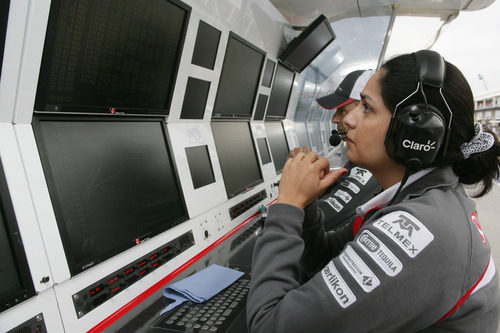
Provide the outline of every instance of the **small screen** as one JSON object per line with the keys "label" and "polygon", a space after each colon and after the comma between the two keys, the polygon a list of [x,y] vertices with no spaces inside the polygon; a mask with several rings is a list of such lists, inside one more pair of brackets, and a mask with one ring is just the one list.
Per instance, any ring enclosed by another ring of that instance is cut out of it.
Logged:
{"label": "small screen", "polygon": [[203,119],[207,100],[211,82],[191,77],[188,77],[180,118],[183,119]]}
{"label": "small screen", "polygon": [[271,159],[269,149],[268,147],[266,138],[258,138],[256,139],[260,155],[262,164],[264,165],[270,163],[271,161]]}
{"label": "small screen", "polygon": [[73,275],[78,273],[186,220],[187,213],[168,144],[164,118],[148,118],[116,116],[100,116],[92,117],[35,115],[33,125],[34,131],[50,195],[70,270]]}
{"label": "small screen", "polygon": [[281,64],[278,64],[274,80],[272,87],[266,114],[266,119],[281,119],[285,118],[292,89],[295,76],[295,73],[287,68]]}
{"label": "small screen", "polygon": [[55,111],[113,113],[117,112],[143,114],[168,114],[183,43],[190,11],[189,7],[176,0],[150,0],[146,1],[128,0],[115,1],[109,0],[52,0],[34,110],[43,111]]}
{"label": "small screen", "polygon": [[315,20],[308,27],[289,43],[283,52],[279,55],[279,59],[289,67],[295,71],[300,72],[306,68],[335,38],[335,35],[328,21],[325,16],[321,15]]}
{"label": "small screen", "polygon": [[249,123],[245,121],[218,121],[211,123],[214,138],[225,185],[227,194],[229,198],[247,190],[259,183],[263,181],[250,129]]}
{"label": "small screen", "polygon": [[215,179],[209,154],[208,147],[205,145],[202,146],[190,147],[185,148],[188,163],[193,183],[194,189],[196,189],[215,182]]}
{"label": "small screen", "polygon": [[259,94],[255,112],[254,116],[254,120],[263,120],[265,111],[266,109],[268,98],[268,96],[263,94]]}
{"label": "small screen", "polygon": [[260,80],[261,72],[265,57],[265,53],[240,37],[233,33],[230,33],[228,41],[214,106],[213,117],[226,118],[250,118],[252,113],[255,100]]}
{"label": "small screen", "polygon": [[276,172],[280,172],[283,168],[286,161],[289,153],[289,149],[286,138],[284,130],[281,122],[277,121],[269,121],[265,122],[265,126],[273,160],[275,166]]}
{"label": "small screen", "polygon": [[266,64],[264,72],[262,81],[262,85],[269,88],[270,87],[271,87],[272,78],[273,76],[276,64],[275,62],[269,59],[266,62]]}
{"label": "small screen", "polygon": [[212,69],[214,68],[221,32],[210,25],[200,20],[199,24],[193,54],[192,60],[192,64],[194,64],[208,69]]}
{"label": "small screen", "polygon": [[1,312],[27,299],[35,294],[21,238],[20,237],[15,214],[12,205],[6,181],[4,176],[2,164],[0,162],[0,282],[0,312]]}

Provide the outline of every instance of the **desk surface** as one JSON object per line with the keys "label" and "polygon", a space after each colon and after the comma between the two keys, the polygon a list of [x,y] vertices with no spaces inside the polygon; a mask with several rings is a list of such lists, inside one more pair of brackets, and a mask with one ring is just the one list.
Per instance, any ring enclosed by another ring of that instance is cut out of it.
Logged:
{"label": "desk surface", "polygon": [[[253,248],[258,235],[261,231],[262,224],[262,220],[257,220],[240,230],[200,259],[169,283],[173,283],[182,279],[213,264],[227,266],[244,272],[250,275]],[[166,307],[167,302],[163,295],[163,291],[167,284],[157,291],[106,329],[105,332],[140,332],[142,333],[165,332],[160,329],[156,329],[150,326],[160,317],[161,311]],[[246,326],[245,308],[235,321],[229,332],[234,332],[243,333],[247,331]]]}

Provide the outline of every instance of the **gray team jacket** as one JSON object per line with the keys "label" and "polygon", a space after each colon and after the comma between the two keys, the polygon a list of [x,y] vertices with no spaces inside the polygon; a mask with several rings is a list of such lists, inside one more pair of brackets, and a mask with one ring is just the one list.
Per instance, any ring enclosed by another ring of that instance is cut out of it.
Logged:
{"label": "gray team jacket", "polygon": [[[395,203],[373,213],[355,233],[352,223],[335,232],[325,232],[321,219],[321,213],[315,206],[306,211],[283,203],[270,206],[262,236],[257,241],[253,256],[251,287],[247,302],[247,321],[251,332],[427,332],[496,332],[500,312],[498,277],[490,252],[490,246],[479,225],[473,201],[468,198],[456,176],[450,168],[435,170],[403,189]],[[313,272],[306,282],[300,283],[301,271]],[[307,258],[308,268],[300,263],[303,256]]]}

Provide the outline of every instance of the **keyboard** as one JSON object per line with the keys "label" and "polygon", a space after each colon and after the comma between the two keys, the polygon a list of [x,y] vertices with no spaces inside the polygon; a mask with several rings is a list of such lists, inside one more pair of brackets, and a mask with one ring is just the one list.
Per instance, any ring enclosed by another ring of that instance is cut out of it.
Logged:
{"label": "keyboard", "polygon": [[227,331],[233,321],[245,307],[249,286],[249,279],[245,275],[205,303],[186,302],[162,315],[152,326],[163,329],[167,332],[198,332],[202,333],[223,332]]}

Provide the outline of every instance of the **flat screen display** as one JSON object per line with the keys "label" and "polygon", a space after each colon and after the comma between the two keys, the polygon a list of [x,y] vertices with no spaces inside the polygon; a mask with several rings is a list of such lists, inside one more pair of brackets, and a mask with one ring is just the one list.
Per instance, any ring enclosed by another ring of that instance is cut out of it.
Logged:
{"label": "flat screen display", "polygon": [[295,76],[295,73],[287,68],[281,64],[278,64],[269,99],[268,107],[267,108],[266,119],[283,119],[285,118],[292,90]]}
{"label": "flat screen display", "polygon": [[263,179],[250,129],[249,123],[245,121],[213,121],[211,125],[225,185],[227,194],[230,199],[240,193],[244,192],[263,181]]}
{"label": "flat screen display", "polygon": [[215,179],[211,162],[208,149],[208,146],[204,145],[202,146],[190,147],[186,147],[185,150],[190,172],[192,179],[194,189],[196,189],[215,182]]}
{"label": "flat screen display", "polygon": [[308,27],[289,43],[279,56],[279,60],[295,71],[300,73],[333,41],[336,37],[330,24],[325,16],[321,15],[315,20]]}
{"label": "flat screen display", "polygon": [[51,199],[70,271],[74,275],[99,263],[143,241],[180,223],[188,218],[181,190],[169,148],[164,118],[112,116],[54,116],[37,114],[34,118],[33,128]]}
{"label": "flat screen display", "polygon": [[46,111],[149,114],[168,114],[171,99],[190,12],[190,8],[179,1],[173,0],[150,0],[146,1],[130,0],[52,0],[35,102],[35,111]]}
{"label": "flat screen display", "polygon": [[285,134],[284,129],[280,121],[266,121],[265,124],[266,132],[270,147],[274,165],[277,173],[281,172],[287,159],[289,153],[289,149]]}
{"label": "flat screen display", "polygon": [[263,164],[264,165],[271,162],[271,158],[266,138],[257,138],[256,140],[260,155],[262,165]]}
{"label": "flat screen display", "polygon": [[228,41],[214,106],[213,115],[214,118],[250,118],[252,114],[255,99],[260,81],[261,72],[265,57],[265,52],[254,46],[242,38],[231,32]]}
{"label": "flat screen display", "polygon": [[19,232],[15,215],[11,201],[1,161],[0,162],[0,282],[0,312],[5,310],[29,298],[35,294],[34,288],[29,270],[28,265],[21,238]]}

